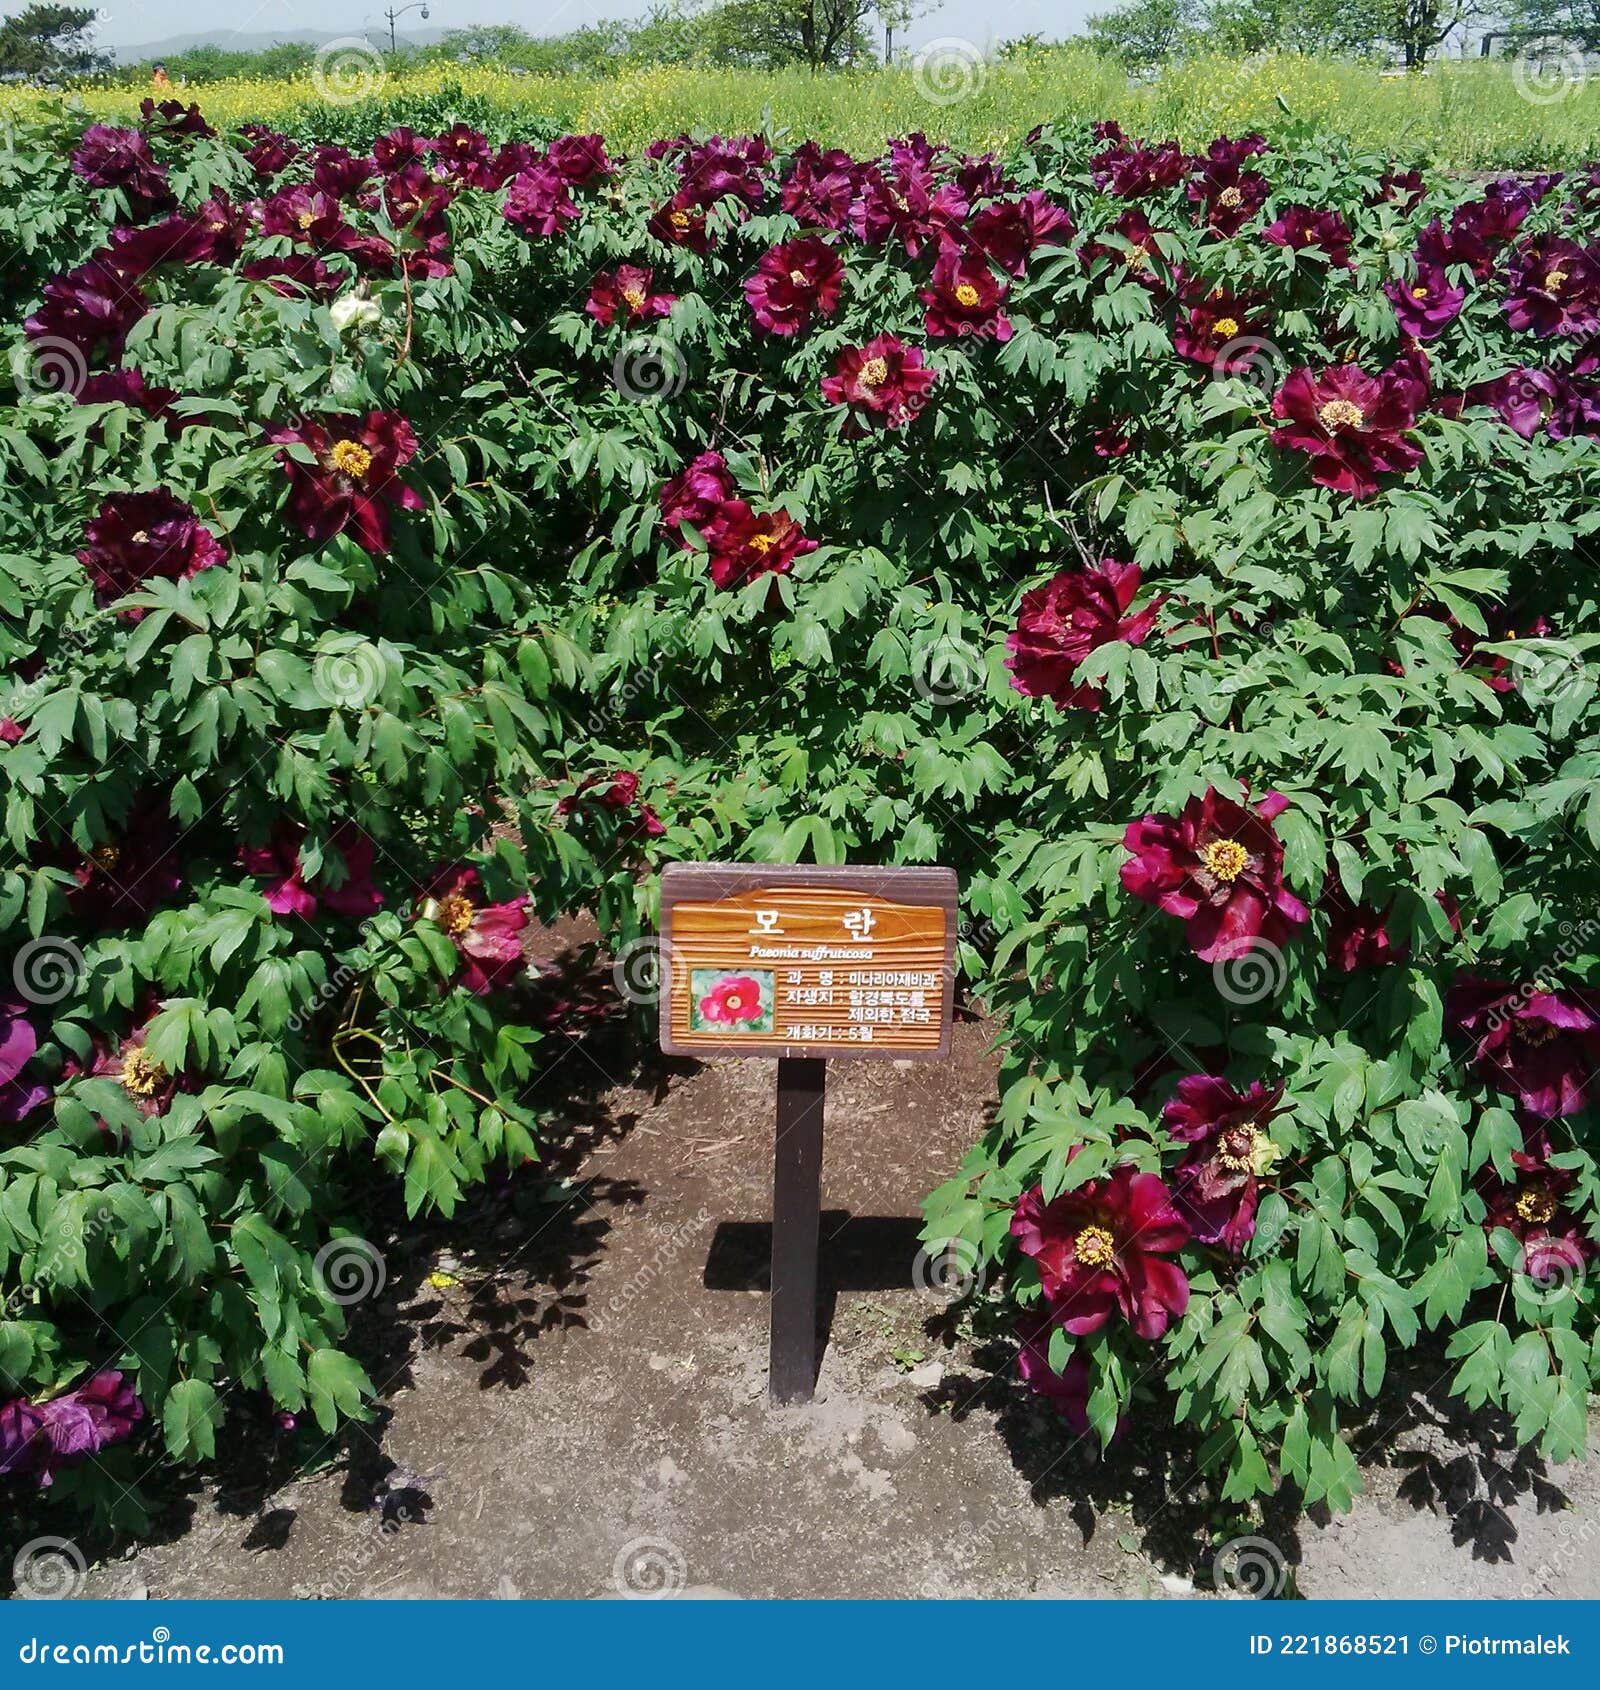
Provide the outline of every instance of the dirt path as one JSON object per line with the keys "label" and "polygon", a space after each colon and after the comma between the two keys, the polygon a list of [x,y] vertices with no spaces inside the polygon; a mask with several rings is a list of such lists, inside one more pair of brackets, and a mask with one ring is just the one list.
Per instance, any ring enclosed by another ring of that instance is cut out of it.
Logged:
{"label": "dirt path", "polygon": [[[1105,1465],[1067,1447],[1056,1423],[1009,1384],[987,1384],[968,1336],[945,1343],[943,1304],[913,1284],[917,1203],[979,1133],[995,1084],[983,1026],[965,1023],[949,1067],[837,1064],[830,1079],[824,1257],[834,1296],[817,1403],[775,1414],[765,1406],[765,1264],[773,1074],[770,1064],[721,1062],[641,1078],[624,1041],[604,1034],[566,1050],[550,1082],[577,1098],[550,1160],[447,1226],[384,1241],[389,1283],[361,1323],[384,1388],[385,1414],[312,1477],[294,1477],[268,1417],[226,1465],[227,1486],[197,1491],[177,1506],[164,1539],[92,1570],[89,1596],[604,1597],[681,1584],[692,1594],[748,1597],[1209,1596],[1216,1525],[1229,1538],[1242,1528],[1210,1519],[1189,1458],[1143,1428]],[[1600,1468],[1575,1466],[1551,1475],[1498,1446],[1479,1452],[1425,1405],[1389,1405],[1401,1429],[1383,1441],[1355,1514],[1332,1524],[1274,1519],[1257,1531],[1268,1577],[1310,1597],[1600,1597]]]}

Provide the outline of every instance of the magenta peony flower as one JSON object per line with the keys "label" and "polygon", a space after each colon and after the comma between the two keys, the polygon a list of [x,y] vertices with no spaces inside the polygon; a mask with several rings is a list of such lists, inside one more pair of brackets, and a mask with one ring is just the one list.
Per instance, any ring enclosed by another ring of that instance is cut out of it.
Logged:
{"label": "magenta peony flower", "polygon": [[1600,327],[1600,262],[1593,248],[1585,250],[1563,237],[1540,235],[1525,242],[1511,255],[1507,296],[1503,306],[1509,326],[1516,332],[1530,332],[1541,337],[1589,333]]}
{"label": "magenta peony flower", "polygon": [[1189,1286],[1181,1267],[1165,1258],[1188,1242],[1191,1230],[1173,1205],[1171,1193],[1159,1177],[1122,1165],[1047,1204],[1038,1185],[1019,1199],[1010,1228],[1023,1253],[1035,1261],[1052,1319],[1075,1337],[1095,1332],[1119,1311],[1141,1338],[1159,1339],[1173,1318],[1181,1318],[1188,1304]]}
{"label": "magenta peony flower", "polygon": [[310,464],[286,451],[278,457],[290,479],[288,512],[307,538],[320,545],[345,530],[367,553],[381,557],[391,550],[389,511],[393,507],[416,511],[425,507],[420,494],[400,481],[398,471],[414,457],[418,444],[409,422],[400,413],[372,411],[366,417],[321,415],[307,419],[297,427],[280,426],[269,431],[269,440],[308,448],[314,458]]}
{"label": "magenta peony flower", "polygon": [[1096,568],[1060,571],[1049,583],[1023,594],[1016,628],[1007,636],[1007,667],[1012,672],[1012,688],[1027,696],[1050,698],[1058,709],[1081,708],[1098,712],[1103,697],[1095,684],[1076,682],[1074,673],[1092,651],[1111,642],[1141,645],[1149,634],[1162,601],[1158,598],[1134,615],[1127,614],[1142,580],[1139,566],[1105,558]]}
{"label": "magenta peony flower", "polygon": [[615,272],[600,272],[594,277],[585,310],[601,327],[611,327],[620,315],[625,325],[669,316],[677,295],[652,293],[653,270],[622,264]]}
{"label": "magenta peony flower", "polygon": [[1193,1147],[1173,1175],[1174,1202],[1200,1242],[1219,1243],[1237,1255],[1254,1235],[1260,1179],[1271,1171],[1281,1153],[1268,1132],[1283,1093],[1282,1084],[1270,1088],[1256,1081],[1242,1094],[1215,1075],[1190,1075],[1179,1082],[1175,1095],[1163,1111],[1163,1124],[1171,1137]]}
{"label": "magenta peony flower", "polygon": [[925,329],[930,338],[990,337],[1002,342],[1011,339],[1012,325],[999,307],[1010,286],[995,274],[988,261],[977,253],[963,254],[953,247],[944,249],[934,267],[930,287],[918,293],[925,306]]}
{"label": "magenta peony flower", "polygon": [[827,318],[838,310],[845,268],[835,250],[818,237],[809,236],[781,243],[763,255],[754,273],[744,283],[744,294],[760,329],[778,336],[794,335],[808,327],[814,315]]}
{"label": "magenta peony flower", "polygon": [[937,379],[937,373],[925,365],[921,349],[907,345],[892,334],[882,334],[860,347],[844,348],[836,358],[833,374],[822,378],[819,390],[829,404],[850,406],[853,417],[873,426],[889,429],[903,427],[910,423],[922,408]]}
{"label": "magenta peony flower", "polygon": [[1059,1413],[1076,1436],[1083,1437],[1090,1433],[1087,1404],[1091,1388],[1091,1371],[1087,1357],[1080,1351],[1070,1355],[1063,1373],[1057,1374],[1049,1364],[1050,1336],[1057,1324],[1047,1308],[1022,1314],[1018,1329],[1019,1346],[1018,1367],[1021,1378]]}
{"label": "magenta peony flower", "polygon": [[1267,179],[1258,172],[1243,169],[1237,157],[1223,156],[1203,161],[1201,171],[1186,184],[1186,195],[1197,208],[1197,219],[1222,236],[1234,236],[1259,210],[1271,191]]}
{"label": "magenta peony flower", "polygon": [[38,1039],[36,1031],[28,1020],[26,1008],[20,1002],[0,1000],[0,1121],[19,1122],[51,1096],[49,1087],[23,1079],[23,1071],[37,1051]]}
{"label": "magenta peony flower", "polygon": [[180,1086],[179,1078],[169,1073],[166,1067],[146,1050],[148,1024],[137,1028],[113,1049],[103,1049],[88,1070],[92,1077],[113,1079],[120,1083],[139,1113],[147,1119],[163,1114]]}
{"label": "magenta peony flower", "polygon": [[360,193],[379,173],[379,168],[374,158],[354,155],[344,146],[324,144],[312,148],[312,182],[316,189],[337,199],[348,199]]}
{"label": "magenta peony flower", "polygon": [[[686,522],[704,536],[709,537],[713,526],[735,494],[735,484],[722,455],[713,450],[700,454],[663,485],[659,498],[662,526],[669,530],[677,530]],[[690,545],[679,532],[680,545]]]}
{"label": "magenta peony flower", "polygon": [[[228,561],[225,552],[209,529],[202,525],[193,509],[163,487],[148,492],[111,494],[102,503],[98,515],[85,526],[85,547],[76,554],[91,579],[98,604],[107,605],[128,596],[152,578],[185,579]],[[138,621],[145,615],[141,607],[131,607],[120,612],[121,620]]]}
{"label": "magenta peony flower", "polygon": [[1465,288],[1451,285],[1446,272],[1436,266],[1420,265],[1414,281],[1390,280],[1383,289],[1394,306],[1397,320],[1402,331],[1415,340],[1424,341],[1434,339],[1459,316],[1466,298]]}
{"label": "magenta peony flower", "polygon": [[1170,140],[1154,146],[1130,143],[1120,132],[1110,137],[1112,145],[1089,160],[1095,184],[1115,196],[1131,199],[1147,197],[1174,187],[1182,180],[1191,162],[1178,143]]}
{"label": "magenta peony flower", "polygon": [[95,124],[86,129],[70,160],[74,172],[92,187],[123,189],[131,200],[153,207],[171,202],[167,172],[155,159],[147,137],[138,130]]}
{"label": "magenta peony flower", "polygon": [[561,173],[546,163],[519,174],[512,180],[504,201],[503,214],[507,220],[527,234],[545,238],[553,236],[580,217],[580,209],[572,198],[568,181]]}
{"label": "magenta peony flower", "polygon": [[419,902],[419,912],[431,918],[453,941],[462,959],[461,985],[481,996],[504,984],[523,960],[519,935],[526,926],[528,898],[522,897],[498,904],[482,902],[480,877],[473,867],[458,864],[439,870],[425,888]]}
{"label": "magenta peony flower", "polygon": [[1452,987],[1445,1006],[1450,1020],[1473,1041],[1472,1059],[1479,1074],[1497,1089],[1513,1095],[1526,1116],[1542,1121],[1571,1115],[1587,1105],[1593,1076],[1600,1063],[1600,1008],[1588,992],[1567,988],[1545,989],[1465,976]]}
{"label": "magenta peony flower", "polygon": [[1244,788],[1245,802],[1234,802],[1209,787],[1203,797],[1190,799],[1179,816],[1149,815],[1127,827],[1123,845],[1132,854],[1119,871],[1123,890],[1183,920],[1191,948],[1201,961],[1229,960],[1247,954],[1258,941],[1282,947],[1309,918],[1308,908],[1288,891],[1283,880],[1283,846],[1270,824],[1289,804],[1283,795],[1270,791],[1252,805]]}
{"label": "magenta peony flower", "polygon": [[851,226],[858,239],[872,246],[899,239],[908,257],[918,258],[929,245],[942,245],[946,236],[956,236],[964,227],[969,208],[967,200],[953,183],[939,183],[926,164],[905,156],[885,171],[877,165],[865,167],[857,180],[857,197],[851,209]]}
{"label": "magenta peony flower", "polygon": [[714,243],[708,228],[705,213],[695,207],[680,194],[667,204],[658,208],[646,224],[647,232],[655,238],[669,245],[681,247],[702,255],[707,254]]}
{"label": "magenta peony flower", "polygon": [[972,218],[965,231],[964,244],[1016,278],[1024,275],[1030,256],[1042,246],[1065,246],[1077,233],[1069,213],[1049,200],[1042,191],[1034,190],[1014,200],[1001,200],[988,204]]}
{"label": "magenta peony flower", "polygon": [[1379,474],[1405,472],[1421,461],[1422,451],[1403,437],[1416,421],[1427,392],[1413,369],[1397,364],[1375,377],[1352,363],[1315,372],[1304,367],[1291,372],[1273,399],[1272,413],[1287,425],[1276,429],[1272,440],[1280,447],[1304,452],[1313,459],[1312,479],[1320,485],[1362,499],[1377,492]]}
{"label": "magenta peony flower", "polygon": [[856,163],[849,155],[836,149],[822,150],[814,141],[801,143],[793,155],[791,173],[782,186],[780,201],[783,210],[793,216],[801,226],[839,230],[845,227],[855,192]]}
{"label": "magenta peony flower", "polygon": [[267,879],[263,891],[267,904],[276,914],[311,919],[323,905],[334,913],[354,919],[364,919],[383,905],[383,895],[372,879],[375,850],[372,840],[352,821],[336,823],[327,842],[344,862],[344,876],[336,886],[327,885],[327,864],[309,876],[302,866],[301,851],[307,830],[300,824],[284,817],[276,824],[266,845],[241,845],[238,859],[247,872]]}
{"label": "magenta peony flower", "polygon": [[260,123],[247,123],[240,126],[240,133],[253,143],[242,155],[256,176],[264,180],[272,178],[288,168],[299,154],[299,147],[285,136]]}
{"label": "magenta peony flower", "polygon": [[49,1487],[56,1473],[72,1463],[131,1437],[135,1426],[144,1416],[144,1406],[119,1371],[100,1372],[73,1390],[40,1405],[17,1399],[0,1408],[0,1476],[32,1475],[41,1487]]}
{"label": "magenta peony flower", "polygon": [[192,102],[186,106],[179,100],[170,98],[157,102],[150,96],[140,102],[140,121],[147,131],[173,136],[187,135],[208,138],[216,136],[216,131],[204,118],[197,104]]}
{"label": "magenta peony flower", "polygon": [[400,126],[379,137],[373,144],[372,157],[380,170],[389,173],[403,170],[408,166],[425,162],[428,155],[428,142],[406,126]]}
{"label": "magenta peony flower", "polygon": [[574,186],[587,185],[613,173],[616,167],[608,156],[603,135],[596,133],[580,135],[562,135],[551,141],[545,158],[548,165]]}
{"label": "magenta peony flower", "polygon": [[175,417],[171,408],[179,395],[175,389],[149,385],[139,369],[128,367],[90,376],[77,391],[75,396],[79,404],[119,404],[142,411],[149,416],[168,421],[168,433],[178,433],[188,420]]}

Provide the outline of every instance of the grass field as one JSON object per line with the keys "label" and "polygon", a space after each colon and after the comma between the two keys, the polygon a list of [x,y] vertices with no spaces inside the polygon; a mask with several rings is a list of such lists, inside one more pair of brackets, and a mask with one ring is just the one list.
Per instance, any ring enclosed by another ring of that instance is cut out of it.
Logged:
{"label": "grass field", "polygon": [[[317,79],[218,82],[190,90],[215,122],[268,121],[311,132],[327,120],[330,88],[343,134],[366,106],[461,104],[479,123],[491,112],[513,125],[520,114],[580,131],[599,130],[622,149],[683,130],[749,132],[770,125],[793,140],[812,138],[859,152],[874,152],[888,135],[918,130],[973,150],[1003,145],[1046,119],[1118,118],[1130,131],[1200,143],[1220,132],[1281,129],[1289,119],[1307,119],[1331,135],[1465,170],[1578,165],[1600,152],[1600,83],[1557,79],[1537,83],[1503,63],[1450,63],[1409,79],[1351,63],[1287,56],[1196,59],[1148,83],[1131,84],[1118,67],[1084,50],[1068,48],[1021,61],[983,65],[958,54],[921,71],[909,67],[819,75],[798,71],[763,74],[660,65],[604,80],[517,76],[484,67],[388,71],[374,58],[361,58]],[[93,90],[71,96],[93,118],[126,119],[136,111],[139,90]],[[0,89],[0,117],[34,115],[57,108],[63,96]]]}

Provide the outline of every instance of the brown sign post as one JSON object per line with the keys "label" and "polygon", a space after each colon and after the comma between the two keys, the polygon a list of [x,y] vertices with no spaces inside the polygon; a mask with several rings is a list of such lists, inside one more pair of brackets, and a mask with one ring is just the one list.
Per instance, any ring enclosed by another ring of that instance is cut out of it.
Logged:
{"label": "brown sign post", "polygon": [[957,906],[956,875],[948,869],[675,864],[662,877],[660,1042],[671,1055],[774,1057],[778,1062],[773,1213],[769,1393],[775,1404],[810,1401],[816,1374],[818,1232],[827,1058],[929,1060],[948,1057],[953,1005]]}

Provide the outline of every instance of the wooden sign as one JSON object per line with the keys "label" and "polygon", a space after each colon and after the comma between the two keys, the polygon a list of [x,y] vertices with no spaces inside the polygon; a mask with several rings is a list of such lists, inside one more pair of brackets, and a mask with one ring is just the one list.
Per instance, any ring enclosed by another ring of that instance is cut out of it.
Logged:
{"label": "wooden sign", "polygon": [[812,1399],[818,1359],[817,1279],[827,1057],[928,1060],[947,1057],[952,1023],[957,912],[956,876],[949,869],[677,864],[664,869],[661,888],[660,1039],[664,1051],[682,1055],[777,1058],[769,1390],[775,1404],[804,1403]]}
{"label": "wooden sign", "polygon": [[660,1036],[663,1050],[680,1055],[934,1059],[947,1057],[952,1017],[958,892],[953,870],[925,867],[875,868],[676,864],[662,875]]}

